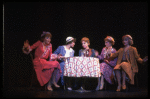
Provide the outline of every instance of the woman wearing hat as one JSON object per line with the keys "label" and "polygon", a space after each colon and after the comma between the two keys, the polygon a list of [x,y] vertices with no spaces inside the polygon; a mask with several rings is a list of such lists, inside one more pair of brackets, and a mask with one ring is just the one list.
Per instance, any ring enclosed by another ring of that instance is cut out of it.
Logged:
{"label": "woman wearing hat", "polygon": [[111,46],[113,46],[115,42],[113,38],[114,37],[108,36],[104,39],[105,43],[105,47],[103,47],[103,48],[100,55],[98,55],[98,52],[95,52],[95,56],[96,56],[100,59],[98,60],[103,60],[102,64],[101,62],[100,65],[101,76],[102,77],[98,78],[98,84],[96,90],[102,90],[104,85],[104,78],[108,83],[112,84],[113,82],[112,83],[113,78],[112,80],[113,76],[113,69],[116,64],[117,60],[117,58],[116,58],[113,60],[109,62],[109,61],[106,60],[109,58],[110,53],[115,53],[116,51],[116,49]]}
{"label": "woman wearing hat", "polygon": [[[115,72],[117,78],[118,86],[116,91],[121,91],[121,87],[124,91],[126,89],[126,85],[125,81],[127,77],[128,78],[130,83],[130,84],[134,84],[134,76],[136,72],[137,74],[138,70],[137,61],[142,64],[143,63],[147,61],[148,60],[148,56],[147,56],[143,59],[141,59],[136,48],[137,47],[130,46],[133,44],[133,40],[131,36],[129,35],[124,35],[122,38],[122,42],[124,46],[125,47],[121,48],[116,52],[111,54],[110,58],[107,60],[110,60],[116,57],[118,57],[117,64],[114,68]],[[121,77],[122,79],[122,85],[121,82]],[[121,75],[122,73],[122,77]]]}
{"label": "woman wearing hat", "polygon": [[[67,57],[73,57],[74,56],[74,52],[75,52],[72,48],[74,47],[76,39],[70,36],[66,38],[66,44],[64,45],[59,46],[54,52],[55,53],[52,53],[57,55],[57,58],[59,61],[62,73],[61,76],[61,84],[64,85],[64,81],[63,78],[64,74],[63,76],[64,72],[64,67],[65,63],[64,58]],[[71,86],[70,88],[70,83],[68,86],[69,86],[68,90],[72,90]]]}
{"label": "woman wearing hat", "polygon": [[50,61],[47,61],[48,57],[51,57],[51,56],[52,52],[52,44],[50,43],[52,36],[50,32],[43,32],[43,34],[41,36],[41,40],[39,40],[31,46],[29,45],[28,41],[26,41],[24,42],[23,51],[25,54],[29,54],[31,51],[35,49],[35,53],[34,56],[35,54],[33,61],[34,67],[37,77],[38,80],[41,86],[45,86],[43,85],[47,84],[47,89],[52,91],[53,90],[51,86],[53,83],[55,87],[60,87],[57,83],[60,77],[60,73],[62,72],[60,68],[59,62],[57,61],[51,61],[51,58],[50,59]]}

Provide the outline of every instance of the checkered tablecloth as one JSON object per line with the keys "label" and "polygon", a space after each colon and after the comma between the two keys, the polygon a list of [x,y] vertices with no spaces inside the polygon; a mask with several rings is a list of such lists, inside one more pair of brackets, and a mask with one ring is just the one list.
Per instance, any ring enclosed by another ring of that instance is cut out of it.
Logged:
{"label": "checkered tablecloth", "polygon": [[100,65],[99,60],[98,58],[90,57],[71,57],[67,59],[65,63],[64,70],[64,76],[71,77],[84,77],[82,76],[86,77],[84,76],[89,77],[99,77],[101,76],[100,69]]}

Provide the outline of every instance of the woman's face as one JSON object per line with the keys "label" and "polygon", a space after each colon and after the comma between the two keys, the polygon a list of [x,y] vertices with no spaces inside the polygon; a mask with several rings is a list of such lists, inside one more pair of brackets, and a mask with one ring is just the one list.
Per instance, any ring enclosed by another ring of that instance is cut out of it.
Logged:
{"label": "woman's face", "polygon": [[50,44],[51,38],[49,37],[45,37],[44,41],[45,43],[46,44]]}
{"label": "woman's face", "polygon": [[75,43],[76,42],[72,42],[71,45],[72,49],[74,47]]}
{"label": "woman's face", "polygon": [[129,40],[126,36],[125,38],[123,38],[122,42],[124,46],[130,45],[129,44]]}
{"label": "woman's face", "polygon": [[106,47],[111,47],[113,45],[108,41],[106,39],[105,44]]}
{"label": "woman's face", "polygon": [[87,47],[88,49],[89,44],[87,42],[83,41],[82,42],[82,47],[86,49]]}

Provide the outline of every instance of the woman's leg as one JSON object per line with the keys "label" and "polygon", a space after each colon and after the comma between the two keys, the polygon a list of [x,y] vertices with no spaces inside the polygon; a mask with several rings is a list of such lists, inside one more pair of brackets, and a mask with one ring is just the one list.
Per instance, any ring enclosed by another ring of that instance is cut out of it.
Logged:
{"label": "woman's leg", "polygon": [[96,88],[96,90],[99,90],[100,86],[100,77],[98,77],[98,84]]}
{"label": "woman's leg", "polygon": [[126,89],[126,84],[125,80],[126,76],[126,74],[122,69],[122,89]]}
{"label": "woman's leg", "polygon": [[54,69],[54,71],[52,75],[52,82],[55,86],[56,87],[60,87],[56,82],[55,78],[56,80],[57,69]]}
{"label": "woman's leg", "polygon": [[52,86],[51,88],[52,83],[51,82],[51,78],[47,84],[47,90],[53,91]]}
{"label": "woman's leg", "polygon": [[65,82],[64,81],[64,67],[65,63],[63,62],[61,62],[60,65],[62,73],[60,77],[61,77],[61,83],[63,86]]}
{"label": "woman's leg", "polygon": [[115,91],[120,91],[121,89],[121,75],[120,70],[115,70],[117,80],[118,84],[117,90]]}
{"label": "woman's leg", "polygon": [[102,90],[104,86],[104,77],[105,76],[101,75],[100,88],[100,90]]}

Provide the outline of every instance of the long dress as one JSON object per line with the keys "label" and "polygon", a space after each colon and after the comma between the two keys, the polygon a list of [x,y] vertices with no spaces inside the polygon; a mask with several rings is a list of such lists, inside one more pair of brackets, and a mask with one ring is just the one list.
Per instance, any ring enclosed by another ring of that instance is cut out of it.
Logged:
{"label": "long dress", "polygon": [[48,46],[47,45],[44,51],[43,47],[43,43],[40,41],[38,41],[35,43],[31,46],[30,45],[30,50],[36,49],[35,52],[34,58],[35,57],[33,60],[34,67],[37,77],[38,80],[41,86],[44,86],[51,78],[53,72],[55,68],[57,69],[57,73],[56,77],[55,79],[57,83],[60,77],[61,72],[62,72],[60,68],[60,65],[58,61],[54,61],[48,60],[47,62],[48,57],[50,57],[52,53],[52,46],[51,42]]}
{"label": "long dress", "polygon": [[[69,49],[71,50],[66,50],[65,45],[62,45],[58,47],[53,53],[54,54],[58,54],[56,55],[61,54],[63,56],[69,57],[73,57],[75,52],[72,48]],[[61,76],[61,84],[64,85],[64,79],[63,81],[64,77],[63,79],[64,73],[64,69],[65,63],[63,59],[62,59],[59,61],[62,73]],[[68,54],[69,52],[70,54],[68,56]],[[66,51],[70,51],[68,52]],[[66,54],[67,53],[67,56]]]}
{"label": "long dress", "polygon": [[[112,84],[113,83],[112,79],[113,81],[113,69],[115,65],[116,67],[117,58],[116,58],[113,60],[109,61],[109,64],[107,64],[107,63],[103,61],[104,62],[100,63],[100,70],[103,75],[105,80],[109,83]],[[107,47],[103,47],[103,48],[100,55],[98,55],[99,60],[104,60],[104,58],[109,58],[108,51],[106,48]],[[116,51],[116,49],[112,48],[108,49],[112,52],[110,53],[115,53]]]}

